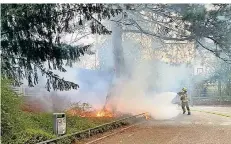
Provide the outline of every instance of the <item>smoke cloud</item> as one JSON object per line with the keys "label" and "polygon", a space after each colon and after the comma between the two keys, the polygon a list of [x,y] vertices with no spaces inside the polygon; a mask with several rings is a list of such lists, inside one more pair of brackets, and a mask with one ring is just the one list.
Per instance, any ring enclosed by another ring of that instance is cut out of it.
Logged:
{"label": "smoke cloud", "polygon": [[[129,79],[118,80],[113,89],[111,97],[109,101],[108,105],[115,106],[117,111],[125,113],[140,114],[138,113],[148,112],[153,118],[161,120],[162,119],[170,119],[178,115],[180,111],[179,110],[177,105],[172,103],[177,94],[174,92],[169,92],[166,90],[170,90],[178,87],[180,87],[180,81],[176,81],[174,74],[172,74],[172,77],[164,77],[165,74],[172,73],[175,71],[167,71],[165,67],[163,68],[158,67],[159,69],[155,71],[151,71],[154,65],[148,64],[140,64],[135,67],[131,76]],[[167,85],[167,81],[174,81],[176,85]],[[162,80],[166,80],[166,85],[161,84]],[[162,72],[162,76],[155,73]]]}
{"label": "smoke cloud", "polygon": [[[113,78],[114,74],[111,70],[115,62],[112,58],[112,45],[110,42],[111,38],[109,36],[109,40],[104,43],[102,48],[99,51],[100,70],[91,70],[75,68],[68,68],[66,73],[56,73],[65,78],[65,79],[80,84],[80,90],[63,91],[63,92],[58,91],[54,93],[47,93],[44,87],[45,81],[45,77],[40,82],[40,88],[44,90],[38,90],[36,85],[35,90],[38,94],[37,98],[41,99],[42,102],[46,108],[53,112],[57,110],[61,111],[64,107],[67,107],[70,103],[79,101],[88,103],[97,109],[103,108],[107,94],[113,81],[114,86],[112,89],[112,95],[109,101],[110,105],[116,106],[117,110],[124,113],[129,113],[136,114],[146,112],[150,113],[153,118],[161,120],[162,119],[170,119],[178,115],[180,111],[177,107],[177,105],[172,103],[178,91],[183,87],[187,87],[190,82],[190,74],[192,73],[191,69],[185,65],[177,66],[173,66],[160,61],[142,60],[142,52],[139,44],[129,39],[124,40],[123,44],[125,67],[127,73],[125,78],[117,79],[114,83]],[[56,97],[52,95],[60,97],[53,101],[47,96]]]}
{"label": "smoke cloud", "polygon": [[48,112],[62,112],[69,107],[70,107],[71,104],[76,102],[87,103],[91,104],[95,109],[100,109],[105,102],[106,95],[110,85],[110,82],[112,78],[112,74],[106,71],[97,71],[93,70],[76,68],[76,67],[71,68],[65,67],[67,71],[66,73],[62,73],[57,71],[55,73],[67,80],[74,82],[80,85],[80,88],[76,90],[64,91],[55,91],[51,90],[51,92],[48,92],[45,87],[46,82],[46,78],[41,76],[39,73],[39,85],[34,85],[36,86],[30,88],[26,85],[26,81],[24,85],[26,96],[28,97],[25,97],[26,101],[30,103],[35,103],[39,104],[42,110]]}

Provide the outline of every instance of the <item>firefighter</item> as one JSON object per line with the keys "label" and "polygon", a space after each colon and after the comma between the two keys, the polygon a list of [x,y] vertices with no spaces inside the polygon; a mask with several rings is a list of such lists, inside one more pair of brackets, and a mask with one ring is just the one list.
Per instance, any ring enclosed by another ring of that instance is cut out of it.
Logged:
{"label": "firefighter", "polygon": [[[182,111],[183,109],[183,114],[185,114],[187,108],[188,114],[188,115],[192,115],[191,114],[189,106],[189,101],[187,93],[187,89],[185,88],[183,88],[181,92],[178,93],[179,97],[180,96]],[[186,110],[185,108],[186,106]]]}

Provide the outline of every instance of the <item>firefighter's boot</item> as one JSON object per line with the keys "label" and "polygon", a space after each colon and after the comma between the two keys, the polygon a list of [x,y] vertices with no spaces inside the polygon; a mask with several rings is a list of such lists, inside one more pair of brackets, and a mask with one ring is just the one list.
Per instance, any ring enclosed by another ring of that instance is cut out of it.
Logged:
{"label": "firefighter's boot", "polygon": [[188,115],[191,115],[191,112],[188,112]]}

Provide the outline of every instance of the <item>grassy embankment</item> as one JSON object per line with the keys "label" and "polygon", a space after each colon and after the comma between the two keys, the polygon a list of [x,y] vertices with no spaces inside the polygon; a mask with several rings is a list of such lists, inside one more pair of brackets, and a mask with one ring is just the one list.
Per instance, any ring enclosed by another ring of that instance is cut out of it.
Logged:
{"label": "grassy embankment", "polygon": [[[21,97],[19,96],[9,88],[9,84],[10,84],[8,80],[1,80],[1,119],[1,139],[2,143],[14,144],[29,143],[34,143],[48,139],[56,137],[53,133],[52,122],[52,113],[30,113],[22,111],[21,108],[23,102]],[[87,118],[83,118],[76,116],[67,116],[67,133],[71,133],[94,127],[101,124],[111,121],[113,119],[107,118],[109,119],[91,118],[92,119]]]}

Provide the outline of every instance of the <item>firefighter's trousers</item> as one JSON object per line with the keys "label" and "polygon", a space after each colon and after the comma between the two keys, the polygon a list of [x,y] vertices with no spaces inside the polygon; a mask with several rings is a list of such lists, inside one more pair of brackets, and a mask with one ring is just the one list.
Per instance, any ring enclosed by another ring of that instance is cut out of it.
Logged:
{"label": "firefighter's trousers", "polygon": [[[186,110],[187,109],[188,112],[190,112],[189,104],[187,100],[187,102],[184,102],[182,101],[181,105],[183,112],[186,112]],[[186,108],[185,110],[185,106]]]}

